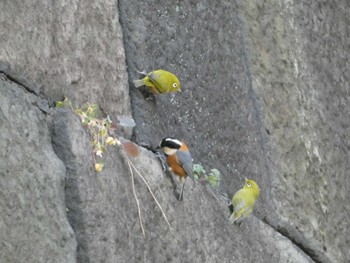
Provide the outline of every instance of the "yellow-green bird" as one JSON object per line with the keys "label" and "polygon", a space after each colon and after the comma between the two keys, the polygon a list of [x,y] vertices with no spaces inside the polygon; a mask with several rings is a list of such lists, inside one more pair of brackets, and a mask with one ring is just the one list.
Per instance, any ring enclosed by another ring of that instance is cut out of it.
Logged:
{"label": "yellow-green bird", "polygon": [[146,74],[145,78],[133,81],[136,88],[140,87],[144,85],[148,87],[149,87],[150,92],[154,94],[164,94],[170,92],[176,92],[181,91],[180,87],[180,83],[178,79],[173,73],[166,71],[162,69],[159,69]]}
{"label": "yellow-green bird", "polygon": [[234,223],[241,219],[247,218],[253,210],[255,203],[259,196],[260,192],[258,184],[255,181],[251,180],[245,179],[245,183],[242,189],[241,189],[234,194],[232,201],[233,207],[234,205],[234,210],[232,214],[229,219],[231,223]]}

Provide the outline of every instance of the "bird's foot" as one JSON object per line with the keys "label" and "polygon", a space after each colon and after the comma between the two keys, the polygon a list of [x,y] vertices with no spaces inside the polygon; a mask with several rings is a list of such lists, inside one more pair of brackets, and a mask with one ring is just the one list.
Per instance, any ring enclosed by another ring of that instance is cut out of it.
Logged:
{"label": "bird's foot", "polygon": [[166,157],[163,153],[159,152],[155,152],[156,157],[158,158],[161,164],[162,168],[164,172],[168,169],[168,166],[166,161]]}
{"label": "bird's foot", "polygon": [[147,71],[145,70],[142,71],[136,70],[136,72],[142,75],[147,75]]}

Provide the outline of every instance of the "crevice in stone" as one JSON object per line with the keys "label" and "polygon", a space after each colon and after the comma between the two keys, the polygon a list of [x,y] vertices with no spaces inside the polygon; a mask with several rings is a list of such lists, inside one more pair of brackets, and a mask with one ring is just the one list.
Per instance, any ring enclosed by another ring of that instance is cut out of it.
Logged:
{"label": "crevice in stone", "polygon": [[66,168],[65,189],[65,203],[67,211],[67,215],[68,221],[72,228],[75,234],[77,243],[77,262],[91,262],[86,251],[88,250],[87,235],[85,227],[86,223],[85,223],[83,211],[81,208],[83,202],[82,201],[80,195],[77,176],[76,161],[76,157],[72,151],[72,146],[70,141],[68,140],[69,136],[69,130],[68,111],[65,109],[61,109],[59,113],[53,115],[51,131],[51,138],[53,150],[58,158],[62,161]]}
{"label": "crevice in stone", "polygon": [[68,222],[72,228],[75,234],[77,243],[77,262],[89,262],[89,259],[85,253],[87,245],[86,239],[84,237],[86,236],[85,225],[82,211],[80,207],[82,202],[80,198],[79,189],[77,185],[77,181],[74,176],[76,172],[75,165],[75,157],[71,150],[71,146],[68,139],[67,141],[69,129],[67,122],[67,112],[64,108],[59,114],[55,115],[53,110],[49,108],[49,101],[43,98],[27,86],[20,81],[3,71],[0,71],[0,77],[17,85],[24,89],[27,92],[35,96],[36,98],[32,103],[32,105],[38,107],[43,113],[48,114],[46,113],[52,114],[53,118],[47,121],[49,127],[52,147],[55,154],[62,162],[66,169],[66,173],[64,189],[65,201],[65,206],[67,210],[67,214]]}
{"label": "crevice in stone", "polygon": [[0,70],[0,79],[2,75],[6,80],[7,80],[12,82],[23,88],[25,91],[36,96],[37,98],[37,100],[31,104],[37,107],[37,108],[45,114],[49,114],[52,113],[52,109],[50,109],[51,106],[49,100],[45,99],[30,88],[26,85],[24,84],[20,81],[16,79],[16,78],[5,72]]}
{"label": "crevice in stone", "polygon": [[272,228],[281,235],[289,240],[305,254],[312,260],[316,263],[327,263],[331,261],[313,244],[303,236],[303,234],[293,227],[289,225],[276,224],[270,222],[265,218],[260,220],[264,223]]}
{"label": "crevice in stone", "polygon": [[238,13],[235,19],[237,24],[239,28],[239,35],[241,47],[242,59],[244,70],[248,80],[248,95],[253,107],[253,112],[257,128],[258,134],[258,139],[261,146],[262,155],[265,171],[267,175],[268,181],[267,199],[270,199],[271,179],[272,174],[267,157],[268,155],[268,139],[266,130],[263,123],[262,110],[262,106],[256,93],[253,86],[253,78],[251,70],[249,66],[249,55],[244,33],[244,27],[243,22]]}
{"label": "crevice in stone", "polygon": [[[257,126],[259,143],[261,147],[263,162],[269,185],[266,194],[267,194],[267,198],[269,201],[270,197],[271,182],[272,172],[269,164],[268,155],[268,133],[263,124],[263,119],[262,106],[259,98],[254,89],[253,82],[253,76],[249,64],[249,55],[245,38],[244,31],[244,27],[242,19],[238,16],[236,22],[239,26],[240,30],[240,38],[242,50],[242,60],[244,69],[247,76],[248,82],[248,95],[252,104],[255,121]],[[262,221],[271,227],[276,231],[289,240],[304,253],[311,258],[314,262],[319,263],[323,263],[330,262],[322,252],[321,252],[314,246],[298,231],[290,226],[275,225],[270,223],[265,219]]]}
{"label": "crevice in stone", "polygon": [[[128,83],[129,87],[134,87],[133,86],[133,84],[130,71],[132,67],[131,64],[130,54],[131,52],[128,44],[127,43],[127,35],[128,37],[127,28],[127,20],[126,13],[122,11],[121,1],[117,1],[117,10],[119,19],[119,23],[121,27],[122,35],[122,41],[125,55],[125,59],[126,69],[128,77]],[[134,102],[134,96],[133,96],[130,88],[129,89],[130,107],[132,116],[136,123],[136,126],[132,129],[132,133],[130,139],[130,140],[136,144],[137,144],[137,138],[136,131],[139,125],[137,121],[138,117],[137,114],[137,110],[136,106]]]}
{"label": "crevice in stone", "polygon": [[35,91],[30,88],[20,81],[13,77],[9,74],[3,71],[0,71],[0,74],[4,75],[6,78],[12,82],[13,82],[22,87],[28,92],[33,94],[41,98],[39,94],[35,93]]}

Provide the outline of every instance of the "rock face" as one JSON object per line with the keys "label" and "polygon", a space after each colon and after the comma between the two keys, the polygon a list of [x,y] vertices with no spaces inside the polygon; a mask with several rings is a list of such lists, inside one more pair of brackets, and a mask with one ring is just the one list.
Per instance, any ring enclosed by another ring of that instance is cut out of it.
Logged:
{"label": "rock face", "polygon": [[124,48],[122,42],[122,34],[118,19],[117,1],[81,1],[74,0],[66,2],[24,1],[1,1],[0,5],[1,13],[0,21],[1,25],[0,42],[1,49],[0,54],[0,69],[24,84],[37,94],[53,101],[62,100],[65,95],[78,105],[87,102],[98,103],[103,110],[114,116],[118,114],[125,115],[130,114],[130,101],[128,95]]}
{"label": "rock face", "polygon": [[301,234],[305,240],[301,240],[296,234],[292,234],[297,242],[318,262],[347,262],[350,257],[348,248],[350,231],[345,222],[350,215],[349,192],[350,179],[348,175],[350,151],[349,133],[350,129],[349,107],[350,103],[349,74],[343,74],[349,63],[349,52],[347,28],[349,24],[349,17],[344,10],[349,10],[349,1],[341,1],[336,4],[316,2],[309,6],[305,3],[282,3],[273,1],[261,4],[257,3],[251,6],[241,6],[243,16],[261,21],[252,27],[245,26],[246,42],[250,52],[247,56],[253,78],[253,88],[264,104],[261,122],[268,133],[266,149],[269,155],[267,165],[271,180],[271,206],[279,216],[277,221],[270,217],[266,220],[277,226],[286,223],[297,230],[292,232]]}
{"label": "rock face", "polygon": [[0,167],[0,209],[1,213],[0,220],[0,262],[75,262],[77,245],[74,233],[67,220],[64,187],[66,169],[62,162],[55,154],[52,147],[49,127],[47,124],[48,118],[35,104],[39,103],[37,97],[25,91],[22,87],[8,81],[0,80],[0,154],[1,158]]}
{"label": "rock face", "polygon": [[[68,3],[36,1],[1,1],[0,73],[4,73],[0,82],[0,198],[0,262],[256,262],[345,262],[349,259],[350,230],[347,226],[350,210],[349,199],[350,179],[347,175],[350,156],[349,126],[350,84],[346,70],[349,66],[348,28],[349,22],[349,1],[302,3],[271,1],[199,1],[177,1],[145,2],[130,0],[81,2],[73,0]],[[190,180],[186,184],[184,201],[179,203],[173,194],[174,182],[162,171],[156,156],[139,146],[140,156],[131,160],[149,184],[170,222],[170,228],[143,181],[134,173],[135,187],[146,235],[142,236],[127,157],[121,149],[113,147],[106,153],[104,170],[97,175],[93,168],[91,138],[78,119],[69,109],[53,109],[50,102],[67,96],[77,105],[87,102],[97,103],[115,121],[117,114],[131,116],[127,69],[128,67],[132,113],[137,124],[132,139],[137,143],[154,145],[167,136],[174,136],[188,141],[195,163],[201,163],[207,170],[217,167],[223,174],[219,193],[230,196],[242,186],[244,176],[255,179],[261,188],[261,196],[252,215],[241,227],[230,225],[227,219],[230,213],[220,195],[199,184],[195,188]],[[150,70],[162,67],[178,75],[182,85],[183,94],[167,94],[146,102],[141,92],[133,87],[132,80],[140,77],[137,70]]]}
{"label": "rock face", "polygon": [[[54,113],[53,132],[53,142],[54,148],[67,167],[66,194],[69,221],[76,232],[78,245],[78,262],[167,262],[178,258],[186,262],[195,262],[242,261],[247,260],[251,261],[268,260],[267,253],[260,256],[260,252],[248,253],[244,248],[253,243],[261,250],[271,251],[273,262],[286,262],[290,258],[304,263],[312,261],[306,256],[287,239],[262,222],[255,218],[239,231],[227,222],[227,211],[209,191],[200,184],[195,189],[190,181],[186,184],[185,198],[184,202],[178,202],[173,193],[174,188],[170,179],[163,173],[159,162],[154,154],[141,148],[139,157],[135,158],[128,157],[122,150],[111,148],[105,160],[105,169],[97,177],[92,168],[92,160],[90,139],[85,129],[81,126],[80,121],[71,111],[59,110]],[[139,223],[136,203],[132,193],[133,191],[131,175],[127,162],[129,158],[148,183],[170,222],[170,228],[163,217],[160,210],[142,180],[134,169],[135,190],[140,203],[142,220],[145,228],[145,238],[143,238]],[[231,247],[237,247],[238,253],[231,254]]]}
{"label": "rock face", "polygon": [[316,262],[342,262],[348,259],[349,230],[345,223],[350,211],[348,188],[350,181],[346,171],[349,167],[349,117],[349,79],[344,73],[349,62],[349,48],[347,44],[348,1],[339,1],[337,5],[317,2],[311,5],[304,3],[283,3],[279,1],[251,1],[247,3],[240,2],[236,5],[228,1],[186,3],[169,1],[144,5],[137,2],[122,0],[120,6],[130,78],[137,78],[136,69],[167,68],[180,76],[184,93],[159,97],[153,102],[144,102],[140,92],[131,89],[133,113],[138,124],[134,136],[136,141],[154,143],[152,139],[172,135],[189,141],[195,161],[204,164],[209,168],[218,168],[224,173],[223,190],[232,195],[242,182],[238,179],[244,176],[255,178],[264,190],[256,215],[281,233],[287,236]]}

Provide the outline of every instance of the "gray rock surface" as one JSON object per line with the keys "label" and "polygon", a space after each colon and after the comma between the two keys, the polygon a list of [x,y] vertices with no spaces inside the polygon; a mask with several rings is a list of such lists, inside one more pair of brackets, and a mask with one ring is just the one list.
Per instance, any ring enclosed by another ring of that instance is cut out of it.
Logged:
{"label": "gray rock surface", "polygon": [[348,73],[349,48],[347,44],[349,19],[349,2],[325,3],[317,1],[312,4],[275,1],[238,1],[236,5],[230,1],[175,2],[171,1],[153,2],[145,5],[137,1],[121,1],[120,5],[130,79],[137,78],[136,68],[151,70],[158,67],[163,67],[172,71],[180,77],[184,93],[159,97],[153,102],[145,102],[139,90],[131,89],[133,113],[138,125],[133,133],[136,141],[153,144],[162,137],[170,135],[185,139],[189,142],[196,163],[200,162],[208,168],[217,168],[223,172],[223,191],[233,194],[240,186],[242,177],[247,176],[257,180],[263,190],[255,215],[289,238],[316,262],[345,262],[350,257],[348,247],[350,241],[346,218],[350,217],[349,190],[350,178],[346,175],[349,168],[349,102],[350,98]]}
{"label": "gray rock surface", "polygon": [[130,116],[130,101],[128,93],[125,59],[121,30],[118,19],[117,1],[112,0],[106,1],[102,0],[76,1],[16,1],[0,1],[0,22],[1,26],[0,35],[0,70],[10,75],[38,94],[53,101],[63,100],[64,95],[79,105],[87,102],[98,103],[103,110],[114,116],[118,114]]}
{"label": "gray rock surface", "polygon": [[[131,176],[124,152],[116,147],[110,147],[104,162],[105,170],[95,175],[91,153],[90,139],[85,129],[81,126],[80,121],[70,110],[59,110],[54,113],[53,137],[54,148],[67,167],[66,191],[68,214],[71,223],[76,232],[78,244],[78,262],[220,262],[262,262],[271,259],[275,262],[287,262],[291,258],[300,262],[312,262],[299,249],[292,245],[290,241],[256,218],[239,228],[230,225],[227,219],[226,209],[202,184],[194,188],[191,181],[187,181],[184,202],[178,202],[174,195],[171,179],[164,174],[158,160],[154,154],[140,147],[140,157],[130,159],[149,184],[170,222],[171,227],[168,226],[155,202],[140,177],[134,172],[136,192],[140,203],[142,219],[145,229],[145,239],[143,236],[140,227],[136,204],[133,194]],[[249,246],[255,247],[250,251]]]}
{"label": "gray rock surface", "polygon": [[0,80],[0,209],[0,262],[75,262],[76,254],[76,242],[74,233],[67,220],[65,200],[64,183],[66,170],[64,164],[55,154],[52,147],[49,127],[46,122],[49,118],[35,105],[38,101],[37,97],[27,92],[22,87],[8,81]]}
{"label": "gray rock surface", "polygon": [[[266,161],[271,178],[271,207],[279,214],[279,219],[275,220],[270,216],[266,220],[279,228],[285,222],[296,230],[285,229],[310,255],[315,253],[314,260],[322,262],[345,262],[349,260],[350,229],[346,222],[350,216],[349,193],[350,179],[348,175],[350,152],[350,90],[348,68],[350,55],[349,44],[349,1],[325,2],[317,1],[312,4],[274,1],[261,3],[257,1],[255,5],[246,6],[241,4],[242,16],[261,21],[252,27],[244,26],[245,37],[249,52],[247,58],[253,77],[253,88],[263,102],[264,106],[261,122],[268,131],[266,150],[270,159]],[[296,233],[302,234],[304,241]]]}
{"label": "gray rock surface", "polygon": [[[349,197],[350,179],[347,174],[350,156],[349,79],[349,2],[345,0],[334,2],[228,1],[83,1],[73,0],[69,2],[19,1],[0,1],[0,74],[0,115],[0,262],[169,262],[345,262],[349,259],[350,231],[347,224],[350,213]],[[49,102],[61,99],[65,94],[77,105],[87,102],[97,103],[115,121],[118,114],[131,116],[129,97],[136,125],[132,139],[136,142],[156,145],[163,137],[174,136],[188,141],[195,163],[201,163],[206,169],[217,168],[223,173],[220,192],[230,196],[242,186],[244,176],[255,179],[261,187],[261,196],[252,215],[241,227],[228,224],[229,210],[222,199],[200,184],[195,187],[188,181],[183,202],[178,202],[174,196],[172,180],[162,172],[159,162],[152,153],[140,147],[141,155],[132,161],[142,173],[162,206],[171,224],[170,229],[143,182],[135,173],[135,185],[146,233],[142,235],[128,167],[124,153],[116,147],[111,147],[105,157],[104,170],[97,175],[94,170],[90,137],[78,119],[69,109],[52,109]],[[178,75],[182,84],[183,93],[158,96],[152,101],[146,101],[140,91],[132,87],[132,80],[140,77],[136,70],[150,70],[162,67]]]}

